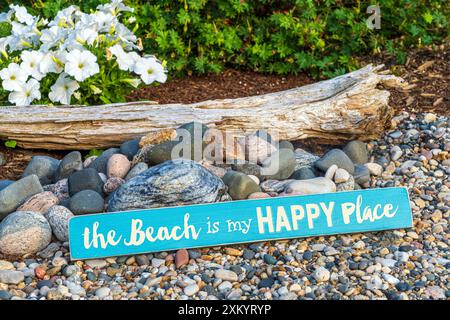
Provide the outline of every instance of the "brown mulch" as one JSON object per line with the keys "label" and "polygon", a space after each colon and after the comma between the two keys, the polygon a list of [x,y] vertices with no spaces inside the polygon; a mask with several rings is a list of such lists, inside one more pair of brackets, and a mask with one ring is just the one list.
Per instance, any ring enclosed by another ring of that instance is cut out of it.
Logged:
{"label": "brown mulch", "polygon": [[314,82],[314,80],[305,74],[284,76],[260,74],[250,71],[240,71],[229,69],[220,74],[214,74],[202,76],[191,76],[184,78],[174,79],[163,85],[146,87],[136,91],[127,97],[128,101],[147,100],[156,101],[161,104],[178,103],[192,103],[215,99],[237,98],[262,94],[285,90],[304,85]]}
{"label": "brown mulch", "polygon": [[[304,74],[283,76],[271,75],[264,75],[249,71],[228,70],[223,73],[203,76],[194,76],[178,79],[174,79],[167,83],[156,87],[147,87],[134,92],[127,98],[131,100],[150,100],[157,101],[161,104],[174,103],[193,103],[213,99],[236,98],[285,90],[315,82],[312,78]],[[407,63],[403,66],[396,65],[395,58],[388,56],[371,57],[364,62],[378,64],[383,63],[395,74],[404,78],[412,87],[407,91],[390,89],[391,93],[390,104],[395,110],[396,115],[403,110],[411,112],[433,112],[444,115],[450,115],[450,47],[448,43],[436,49],[426,48],[411,51]],[[13,150],[0,146],[0,151],[6,155],[7,164],[0,167],[0,179],[8,179],[15,180],[19,178],[23,170],[33,155],[48,155],[59,159],[66,153],[58,152],[50,152],[45,150],[33,151],[19,149]],[[326,146],[317,146],[315,142],[306,140],[300,143],[307,149],[322,153]]]}

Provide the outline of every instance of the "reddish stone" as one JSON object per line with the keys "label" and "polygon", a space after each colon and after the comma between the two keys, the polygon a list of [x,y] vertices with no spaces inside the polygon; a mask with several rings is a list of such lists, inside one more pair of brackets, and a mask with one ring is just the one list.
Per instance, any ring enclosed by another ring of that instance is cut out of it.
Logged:
{"label": "reddish stone", "polygon": [[41,266],[37,266],[39,267],[36,267],[34,271],[35,271],[35,274],[38,279],[44,279],[44,278],[46,274],[46,270]]}
{"label": "reddish stone", "polygon": [[178,250],[175,256],[175,263],[177,268],[179,268],[189,263],[189,255],[187,250],[185,249],[180,249],[182,250]]}

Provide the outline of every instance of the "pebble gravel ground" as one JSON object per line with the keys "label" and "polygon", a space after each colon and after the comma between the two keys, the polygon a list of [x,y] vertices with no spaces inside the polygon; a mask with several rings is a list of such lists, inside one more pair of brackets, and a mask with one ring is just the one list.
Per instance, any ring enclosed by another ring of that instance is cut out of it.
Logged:
{"label": "pebble gravel ground", "polygon": [[[64,232],[59,233],[60,242],[53,242],[37,254],[17,261],[0,260],[0,300],[19,299],[49,300],[66,299],[112,300],[123,299],[199,299],[264,300],[331,299],[335,300],[372,299],[406,300],[427,299],[448,299],[450,295],[449,273],[450,267],[449,247],[450,165],[450,118],[431,114],[404,114],[393,119],[393,129],[387,132],[382,139],[368,143],[369,156],[370,188],[404,186],[409,190],[414,223],[413,229],[310,238],[201,249],[82,261],[71,261]],[[67,215],[62,207],[54,212],[56,218]],[[349,179],[344,172],[339,172],[339,179]],[[122,178],[124,173],[119,170],[115,176]],[[116,161],[126,161],[119,156]]]}

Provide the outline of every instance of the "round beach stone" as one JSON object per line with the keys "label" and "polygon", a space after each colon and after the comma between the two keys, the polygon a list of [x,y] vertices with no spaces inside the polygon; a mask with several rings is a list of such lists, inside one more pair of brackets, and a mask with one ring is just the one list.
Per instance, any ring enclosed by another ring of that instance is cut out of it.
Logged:
{"label": "round beach stone", "polygon": [[275,146],[262,137],[256,134],[252,134],[244,137],[239,140],[239,143],[243,149],[245,154],[245,159],[252,163],[261,163],[274,152],[277,150]]}
{"label": "round beach stone", "polygon": [[64,179],[60,180],[53,185],[52,191],[55,196],[61,201],[68,199],[70,197],[68,187],[68,179]]}
{"label": "round beach stone", "polygon": [[92,164],[94,160],[98,158],[98,156],[91,156],[87,158],[86,158],[84,162],[83,163],[83,168],[87,168]]}
{"label": "round beach stone", "polygon": [[363,185],[369,182],[370,180],[370,172],[368,168],[364,165],[363,165],[357,164],[359,165],[355,165],[355,171],[353,176],[357,184]]}
{"label": "round beach stone", "polygon": [[368,169],[371,175],[377,176],[381,176],[381,175],[383,171],[383,167],[380,165],[376,163],[367,163],[363,165],[368,168]]}
{"label": "round beach stone", "polygon": [[42,214],[34,212],[29,212],[17,211],[7,216],[0,224],[0,252],[6,255],[13,256],[21,256],[27,254],[33,254],[43,249],[49,245],[52,233],[50,225]]}
{"label": "round beach stone", "polygon": [[176,131],[176,135],[182,137],[180,140],[181,142],[184,138],[184,136],[189,135],[191,143],[195,141],[202,141],[205,135],[209,129],[206,125],[202,124],[203,123],[193,121],[193,122],[186,123],[180,126]]}
{"label": "round beach stone", "polygon": [[92,190],[83,190],[71,197],[69,204],[69,208],[73,214],[77,215],[97,213],[100,213],[104,211],[104,200],[102,196],[98,193]]}
{"label": "round beach stone", "polygon": [[345,169],[348,173],[353,174],[354,172],[354,165],[352,161],[342,150],[338,149],[332,149],[325,154],[322,158],[318,160],[314,163],[315,167],[324,172],[326,172],[332,165],[336,165],[340,168]]}
{"label": "round beach stone", "polygon": [[0,191],[0,221],[8,215],[8,214],[13,212],[21,205],[30,197],[38,193],[44,192],[37,176],[33,174],[19,180],[10,184],[6,187]]}
{"label": "round beach stone", "polygon": [[121,211],[126,210],[179,205],[188,204],[209,203],[218,201],[225,192],[226,187],[222,180],[199,164],[191,160],[179,159],[165,162],[147,170],[130,180],[117,189],[109,201],[108,211]]}
{"label": "round beach stone", "polygon": [[297,180],[290,182],[285,186],[284,193],[287,194],[297,194],[301,195],[312,194],[327,193],[336,191],[336,187],[335,183],[331,180],[324,177],[318,177],[313,179],[301,180]]}
{"label": "round beach stone", "polygon": [[313,168],[309,167],[305,166],[306,167],[302,167],[294,171],[294,172],[290,177],[290,179],[301,180],[311,179],[316,177],[315,172],[311,169]]}
{"label": "round beach stone", "polygon": [[256,192],[260,192],[261,190],[257,183],[253,179],[246,175],[240,172],[229,170],[222,179],[228,187],[228,192],[230,196],[231,196],[233,200],[240,200],[245,199],[251,194]]}
{"label": "round beach stone", "polygon": [[37,212],[43,214],[50,208],[55,205],[59,203],[59,200],[52,192],[47,191],[39,193],[31,197],[23,204],[16,211],[30,211]]}
{"label": "round beach stone", "polygon": [[54,181],[55,182],[69,177],[74,171],[78,171],[83,169],[83,165],[82,156],[80,152],[78,151],[73,151],[66,155],[60,162],[55,174]]}
{"label": "round beach stone", "polygon": [[106,181],[104,185],[103,190],[106,194],[108,194],[114,191],[118,188],[123,184],[125,183],[125,180],[121,178],[117,177],[111,177]]}
{"label": "round beach stone", "polygon": [[335,171],[334,178],[335,183],[340,183],[348,181],[350,177],[350,175],[345,169],[339,168]]}
{"label": "round beach stone", "polygon": [[127,181],[131,179],[148,169],[148,165],[146,163],[142,162],[139,162],[133,166],[128,173],[125,178],[125,181]]}
{"label": "round beach stone", "polygon": [[194,143],[189,144],[185,145],[185,144],[179,141],[167,141],[160,144],[149,147],[145,152],[144,158],[146,163],[150,165],[155,165],[160,164],[166,161],[180,159],[187,159],[194,160],[198,162],[202,160],[203,156],[203,151],[206,144],[201,141],[194,141]]}
{"label": "round beach stone", "polygon": [[331,180],[334,180],[334,176],[337,170],[338,170],[338,166],[334,164],[335,165],[330,166],[325,173],[325,177]]}
{"label": "round beach stone", "polygon": [[49,209],[45,214],[45,216],[50,225],[53,232],[57,239],[61,241],[68,241],[68,229],[69,219],[74,216],[72,212],[68,209],[62,206],[56,205]]}
{"label": "round beach stone", "polygon": [[277,180],[283,180],[289,178],[295,170],[296,164],[295,155],[293,151],[289,149],[281,149],[274,152],[262,162],[262,167],[261,174],[264,178],[268,179]]}
{"label": "round beach stone", "polygon": [[257,192],[250,194],[247,199],[259,199],[270,198],[272,197],[268,194],[263,192]]}
{"label": "round beach stone", "polygon": [[363,141],[353,140],[355,141],[350,141],[343,149],[343,150],[347,156],[351,159],[354,164],[364,164],[368,162],[369,160],[367,147],[366,143],[362,142]]}
{"label": "round beach stone", "polygon": [[259,178],[261,178],[261,166],[255,163],[253,163],[246,161],[245,162],[235,161],[231,166],[232,170],[236,171],[241,172],[247,175],[253,175]]}
{"label": "round beach stone", "polygon": [[77,193],[84,190],[92,190],[97,192],[101,194],[103,191],[103,185],[104,183],[99,174],[95,169],[91,168],[87,168],[80,171],[74,172],[68,179],[68,186],[70,197]]}
{"label": "round beach stone", "polygon": [[112,155],[120,153],[120,149],[118,148],[111,148],[106,150],[99,156],[90,164],[89,163],[89,168],[94,168],[97,172],[106,174],[107,168],[107,164],[109,160],[109,159]]}
{"label": "round beach stone", "polygon": [[21,177],[26,177],[30,175],[34,174],[38,177],[41,184],[44,185],[51,184],[53,180],[58,167],[60,162],[59,160],[46,156],[34,156],[28,164],[23,173]]}
{"label": "round beach stone", "polygon": [[129,140],[124,142],[120,147],[120,153],[124,155],[131,161],[135,155],[136,155],[139,150],[139,143],[140,139],[132,139],[134,140]]}
{"label": "round beach stone", "polygon": [[131,168],[131,164],[127,157],[125,155],[119,154],[113,154],[109,159],[107,165],[107,177],[110,178],[112,177],[125,178],[125,177]]}
{"label": "round beach stone", "polygon": [[293,151],[294,151],[294,147],[292,143],[291,142],[286,140],[281,140],[283,141],[279,141],[278,149],[289,149]]}
{"label": "round beach stone", "polygon": [[329,280],[330,278],[330,271],[323,267],[319,267],[314,271],[312,275],[317,282],[324,282]]}

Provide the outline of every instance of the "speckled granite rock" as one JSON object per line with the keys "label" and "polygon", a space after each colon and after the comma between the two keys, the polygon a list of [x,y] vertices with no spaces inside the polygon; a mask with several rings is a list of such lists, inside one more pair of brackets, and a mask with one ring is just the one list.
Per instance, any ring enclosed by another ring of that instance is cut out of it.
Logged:
{"label": "speckled granite rock", "polygon": [[6,255],[15,256],[19,256],[27,254],[33,254],[45,248],[50,243],[52,232],[50,225],[42,214],[33,212],[29,212],[17,211],[7,216],[0,224],[0,252]]}

